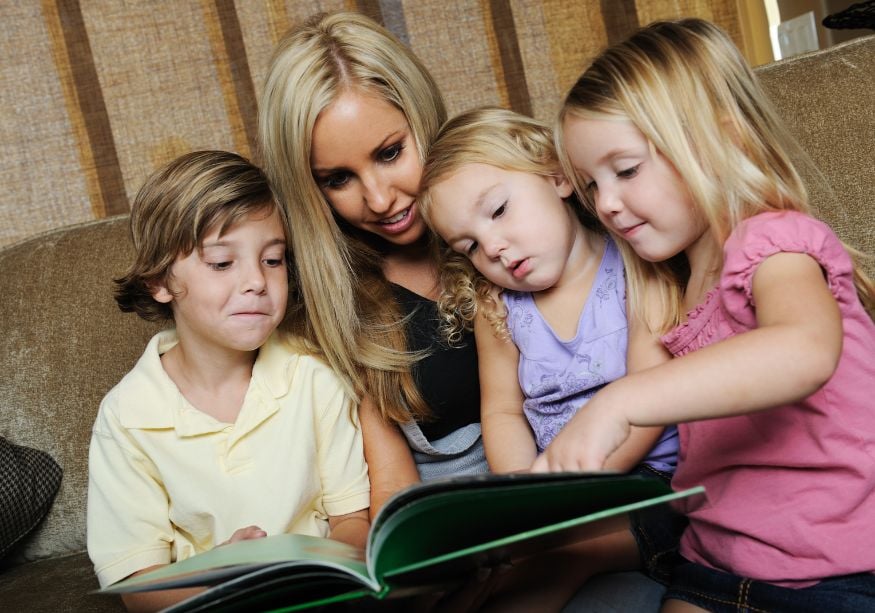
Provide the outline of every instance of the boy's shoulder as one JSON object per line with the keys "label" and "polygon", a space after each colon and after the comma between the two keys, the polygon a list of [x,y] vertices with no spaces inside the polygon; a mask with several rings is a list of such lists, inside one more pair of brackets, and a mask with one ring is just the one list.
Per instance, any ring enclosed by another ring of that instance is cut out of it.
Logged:
{"label": "boy's shoulder", "polygon": [[98,416],[98,423],[102,419],[111,419],[127,427],[173,427],[173,408],[180,403],[180,393],[162,367],[160,355],[177,342],[175,330],[163,330],[153,336],[135,365],[104,397],[100,405]]}

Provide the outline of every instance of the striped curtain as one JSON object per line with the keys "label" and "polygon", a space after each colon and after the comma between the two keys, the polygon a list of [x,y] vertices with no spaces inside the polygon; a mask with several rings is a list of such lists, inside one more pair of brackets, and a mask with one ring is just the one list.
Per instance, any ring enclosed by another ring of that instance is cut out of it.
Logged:
{"label": "striped curtain", "polygon": [[0,247],[50,229],[128,212],[130,200],[146,176],[158,166],[186,151],[207,148],[230,149],[251,158],[255,145],[258,98],[273,46],[290,26],[321,10],[359,10],[385,25],[419,55],[443,89],[451,114],[475,105],[501,105],[549,121],[566,89],[572,84],[589,56],[640,25],[655,19],[700,16],[720,24],[741,44],[741,33],[735,0],[340,0],[329,1],[231,0],[12,0],[0,3],[0,186]]}

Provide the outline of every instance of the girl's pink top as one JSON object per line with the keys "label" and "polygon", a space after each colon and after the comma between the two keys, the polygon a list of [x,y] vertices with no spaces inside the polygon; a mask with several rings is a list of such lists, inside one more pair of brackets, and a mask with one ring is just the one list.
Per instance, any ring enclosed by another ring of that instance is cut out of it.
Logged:
{"label": "girl's pink top", "polygon": [[819,262],[841,312],[843,327],[843,351],[835,374],[819,391],[799,402],[740,416],[680,424],[680,457],[672,485],[679,490],[701,484],[706,487],[708,504],[687,507],[690,523],[681,540],[681,553],[686,559],[726,572],[790,587],[804,587],[830,576],[875,571],[875,326],[862,306],[854,289],[852,260],[829,226],[799,212],[768,212],[741,222],[724,245],[724,266],[719,284],[682,324],[663,337],[663,343],[677,357],[757,327],[756,310],[752,294],[752,278],[760,262],[778,252],[806,253]]}

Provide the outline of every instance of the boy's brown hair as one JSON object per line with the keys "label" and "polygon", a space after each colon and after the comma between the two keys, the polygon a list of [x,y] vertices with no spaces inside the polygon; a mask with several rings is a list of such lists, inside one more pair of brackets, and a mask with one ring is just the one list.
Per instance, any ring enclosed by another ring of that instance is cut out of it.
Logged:
{"label": "boy's brown hair", "polygon": [[277,204],[265,174],[257,167],[239,155],[223,151],[196,151],[179,157],[153,173],[140,189],[133,203],[130,221],[131,235],[136,254],[135,260],[124,275],[114,280],[116,301],[123,312],[132,312],[149,321],[173,320],[171,305],[158,302],[152,297],[152,288],[169,280],[170,269],[177,257],[189,255],[210,231],[218,226],[220,236],[244,217],[257,212],[271,213],[278,212],[287,228],[284,210]]}

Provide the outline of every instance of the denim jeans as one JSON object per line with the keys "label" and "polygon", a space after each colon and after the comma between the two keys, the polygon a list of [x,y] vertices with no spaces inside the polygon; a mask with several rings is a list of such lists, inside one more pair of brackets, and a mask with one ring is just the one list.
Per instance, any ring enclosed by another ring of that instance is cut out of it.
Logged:
{"label": "denim jeans", "polygon": [[730,574],[705,567],[695,563],[685,561],[674,569],[671,583],[665,595],[665,599],[676,599],[686,601],[712,612],[741,613],[779,612],[806,613],[856,613],[864,611],[875,611],[875,574],[864,573],[827,578],[812,586],[798,589],[783,587]]}

